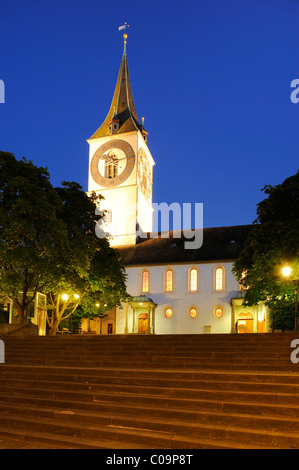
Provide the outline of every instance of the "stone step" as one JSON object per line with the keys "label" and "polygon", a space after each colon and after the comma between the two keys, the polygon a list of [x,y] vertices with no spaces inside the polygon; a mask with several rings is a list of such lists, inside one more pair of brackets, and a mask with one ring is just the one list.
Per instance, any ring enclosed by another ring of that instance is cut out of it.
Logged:
{"label": "stone step", "polygon": [[147,369],[142,372],[142,377],[140,377],[140,370],[129,368],[109,368],[105,367],[101,368],[66,367],[46,366],[3,364],[0,370],[0,377],[15,377],[16,373],[21,378],[32,378],[37,379],[47,377],[56,380],[64,380],[68,381],[74,378],[80,382],[96,380],[103,377],[113,377],[135,379],[141,380],[146,379],[184,380],[185,381],[196,380],[244,382],[257,382],[292,384],[299,384],[299,374],[289,373],[225,371],[216,371],[192,369],[188,370],[166,369]]}
{"label": "stone step", "polygon": [[56,376],[52,377],[47,374],[42,374],[46,377],[19,377],[15,378],[15,376],[7,377],[0,373],[2,387],[6,386],[18,388],[27,387],[67,390],[87,390],[91,392],[95,392],[99,390],[113,391],[116,387],[120,391],[130,392],[131,391],[141,391],[141,393],[155,393],[160,390],[167,392],[171,389],[173,394],[177,390],[186,390],[186,397],[196,393],[203,389],[208,389],[226,391],[233,391],[279,393],[299,394],[299,384],[264,382],[240,381],[212,380],[211,377],[207,380],[191,380],[172,378],[164,378],[126,377],[86,376],[80,377],[79,381],[76,376],[68,376],[66,380],[63,375],[58,377]]}
{"label": "stone step", "polygon": [[[5,429],[0,426],[0,448],[29,449],[111,449],[115,450],[122,449],[136,449],[136,443],[125,442],[125,446],[122,442],[109,440],[104,438],[98,439],[94,439],[63,435],[52,432],[41,432],[28,429],[17,429],[6,426]],[[138,449],[148,449],[151,447],[139,445]],[[4,447],[1,446],[1,440],[4,440]]]}
{"label": "stone step", "polygon": [[98,399],[94,401],[82,400],[81,396],[77,397],[64,394],[60,397],[53,397],[38,395],[32,395],[18,394],[16,390],[14,394],[2,392],[0,394],[0,403],[7,406],[16,404],[21,405],[29,405],[33,407],[46,406],[58,407],[64,409],[89,411],[90,413],[99,412],[108,412],[130,414],[148,415],[185,418],[198,420],[198,413],[209,411],[233,413],[240,413],[244,414],[245,409],[247,414],[264,415],[269,417],[282,416],[286,416],[292,418],[299,418],[299,406],[291,404],[261,403],[249,403],[227,401],[221,402],[212,398],[206,399],[187,400],[183,399],[159,397],[149,399],[137,400],[129,400],[123,399],[118,395],[103,396],[102,400]]}
{"label": "stone step", "polygon": [[148,448],[178,448],[182,449],[201,448],[201,439],[217,440],[224,444],[228,441],[235,446],[237,442],[261,447],[268,446],[279,448],[284,447],[287,441],[289,447],[295,448],[299,447],[299,433],[287,431],[283,432],[272,430],[247,429],[237,425],[197,424],[187,425],[183,422],[173,423],[168,422],[166,428],[160,420],[135,420],[131,423],[125,422],[121,426],[118,419],[107,421],[105,425],[84,423],[76,423],[56,417],[55,419],[45,418],[24,417],[9,415],[0,415],[0,435],[2,430],[13,429],[33,432],[52,433],[88,439],[121,441],[125,444],[129,443]]}
{"label": "stone step", "polygon": [[141,335],[94,337],[72,336],[25,338],[5,337],[6,364],[0,364],[0,439],[21,439],[25,446],[53,446],[59,448],[146,448],[163,449],[235,448],[299,448],[299,369],[290,359],[290,342],[297,334],[268,335],[175,335],[161,336]]}
{"label": "stone step", "polygon": [[67,396],[71,399],[90,401],[100,401],[104,399],[118,400],[121,395],[122,400],[128,403],[143,401],[151,403],[163,400],[165,401],[172,399],[188,401],[189,406],[193,403],[195,407],[197,400],[204,400],[231,401],[247,403],[257,403],[288,404],[299,405],[299,394],[287,393],[276,393],[252,391],[220,390],[214,389],[211,385],[211,389],[197,389],[179,388],[151,387],[116,385],[104,384],[95,388],[89,389],[84,389],[68,387],[68,384],[60,383],[56,387],[48,387],[48,384],[38,383],[28,387],[19,383],[18,385],[14,384],[2,384],[0,393],[20,393],[20,389],[24,395],[51,397],[61,398]]}
{"label": "stone step", "polygon": [[[167,369],[170,367],[179,370],[183,369],[188,370],[193,370],[194,368],[204,370],[213,370],[218,371],[222,370],[231,371],[262,371],[285,372],[292,371],[297,372],[299,367],[291,363],[291,361],[286,359],[284,362],[277,363],[277,361],[266,362],[260,361],[256,361],[252,363],[247,363],[245,360],[236,362],[226,361],[197,361],[193,360],[188,362],[183,362],[173,361],[163,362],[163,360],[141,361],[136,360],[124,361],[124,367],[129,368],[142,370],[154,368]],[[58,367],[71,366],[73,367],[78,366],[89,368],[93,368],[96,366],[101,368],[105,367],[118,368],[121,361],[117,360],[100,360],[80,361],[80,359],[68,360],[54,360],[47,359],[41,360],[37,358],[35,360],[31,359],[19,361],[10,361],[9,364],[40,365],[44,364],[46,366],[56,365]]]}
{"label": "stone step", "polygon": [[[147,445],[136,445],[136,443],[131,443],[127,441],[116,441],[106,440],[102,438],[98,439],[85,438],[74,436],[67,436],[59,434],[42,432],[41,433],[30,430],[23,430],[11,428],[0,429],[0,449],[106,449],[116,451],[126,449],[132,449],[132,455],[139,455],[140,449],[158,449]],[[245,442],[239,443],[236,441],[224,440],[213,440],[201,438],[202,439],[196,439],[196,446],[192,444],[191,448],[202,449],[268,449],[268,446],[248,444]],[[189,438],[182,438],[183,442],[195,441]],[[175,446],[175,441],[173,441],[174,446],[173,449],[179,449],[183,446]],[[190,455],[195,455],[191,450]],[[171,449],[170,445],[167,449]]]}
{"label": "stone step", "polygon": [[184,423],[185,429],[185,433],[189,433],[188,426],[190,426],[190,432],[192,432],[192,425],[201,423],[223,425],[228,426],[235,425],[243,427],[251,427],[255,429],[262,429],[268,432],[273,430],[299,432],[299,417],[292,416],[292,418],[278,415],[274,416],[263,416],[247,412],[246,407],[243,406],[243,411],[237,414],[233,412],[224,411],[221,413],[211,410],[203,410],[191,411],[176,408],[168,409],[149,407],[142,407],[138,408],[121,406],[109,407],[106,410],[99,406],[97,411],[90,412],[86,410],[75,409],[69,406],[57,408],[53,401],[53,407],[46,406],[31,406],[23,404],[21,408],[19,403],[0,403],[0,408],[1,414],[12,416],[51,418],[51,419],[60,418],[70,422],[96,424],[116,424],[121,427],[147,427],[153,429],[155,428],[166,431],[172,428],[182,433],[182,423]]}
{"label": "stone step", "polygon": [[[229,347],[227,344],[222,346],[218,344],[213,345],[211,344],[205,346],[201,345],[190,345],[187,347],[173,347],[154,345],[150,347],[145,347],[127,346],[126,348],[113,346],[107,343],[107,346],[95,347],[92,348],[84,345],[81,348],[68,346],[68,348],[62,347],[52,347],[50,352],[46,344],[42,347],[34,348],[34,350],[44,354],[46,352],[54,355],[62,352],[69,355],[73,353],[78,354],[101,354],[105,355],[112,354],[120,354],[129,355],[133,353],[138,355],[145,354],[169,354],[179,356],[182,354],[186,355],[199,354],[205,355],[209,352],[219,355],[226,354],[233,355],[238,354],[256,354],[257,350],[267,355],[271,355],[288,354],[290,350],[290,344],[280,345],[278,350],[277,345],[264,347],[257,347],[256,345],[248,346],[235,345],[235,347]],[[10,354],[19,354],[19,353],[32,355],[32,348],[29,346],[25,348],[21,345],[9,348]]]}
{"label": "stone step", "polygon": [[[291,361],[289,356],[286,358],[277,358],[272,356],[259,358],[258,364],[255,356],[251,357],[245,356],[243,357],[239,355],[234,358],[224,357],[220,358],[209,355],[198,357],[193,355],[189,357],[185,356],[140,355],[140,357],[124,356],[117,358],[107,355],[109,356],[93,357],[80,357],[80,363],[88,365],[88,364],[119,363],[126,364],[130,363],[149,364],[155,363],[172,364],[188,364],[196,366],[198,364],[206,363],[214,365],[220,364],[220,360],[222,365],[238,365],[257,366],[262,364],[267,365],[287,366]],[[78,364],[78,359],[71,354],[69,358],[65,356],[58,358],[54,356],[44,355],[40,355],[37,357],[25,357],[21,355],[13,357],[6,355],[5,359],[8,364],[32,362],[37,364],[41,364],[45,361],[48,364],[55,363],[63,365],[64,364]]]}
{"label": "stone step", "polygon": [[[104,347],[96,347],[92,348],[88,347],[76,348],[71,346],[67,348],[58,347],[49,349],[45,346],[41,348],[34,348],[35,351],[41,354],[50,354],[54,356],[61,353],[69,356],[74,353],[77,354],[88,355],[109,355],[118,354],[126,356],[131,355],[150,355],[155,354],[172,355],[179,356],[183,355],[188,356],[197,355],[201,355],[205,356],[211,353],[219,357],[225,356],[246,355],[254,355],[257,351],[257,346],[255,345],[248,347],[235,346],[234,348],[225,346],[221,347],[220,345],[194,346],[195,347],[190,346],[185,348],[181,347],[150,347],[139,348],[135,347],[119,348],[115,346],[108,345]],[[278,350],[278,346],[259,347],[260,354],[267,356],[271,356],[288,355],[291,350],[290,345],[280,345]],[[27,355],[32,356],[32,348],[25,349],[21,344],[17,347],[10,347],[8,352],[12,355]]]}

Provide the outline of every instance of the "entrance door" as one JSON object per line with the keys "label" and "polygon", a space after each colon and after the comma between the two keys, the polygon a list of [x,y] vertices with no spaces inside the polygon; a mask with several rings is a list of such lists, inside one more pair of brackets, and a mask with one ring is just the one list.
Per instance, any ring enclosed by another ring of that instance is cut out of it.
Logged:
{"label": "entrance door", "polygon": [[237,324],[237,333],[253,333],[253,315],[250,313],[242,313],[238,315]]}
{"label": "entrance door", "polygon": [[148,329],[148,315],[147,313],[143,313],[138,316],[138,333],[144,334],[147,333]]}

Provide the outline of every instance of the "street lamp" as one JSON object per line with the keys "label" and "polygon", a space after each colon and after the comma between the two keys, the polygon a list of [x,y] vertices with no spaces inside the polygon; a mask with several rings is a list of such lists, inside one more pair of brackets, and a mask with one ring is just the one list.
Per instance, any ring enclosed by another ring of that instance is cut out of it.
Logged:
{"label": "street lamp", "polygon": [[[291,279],[294,285],[295,301],[295,331],[299,330],[298,329],[298,305],[297,298],[298,284],[298,280],[296,277],[295,279]],[[288,278],[290,276],[291,272],[291,268],[289,267],[284,267],[282,270],[283,275]]]}

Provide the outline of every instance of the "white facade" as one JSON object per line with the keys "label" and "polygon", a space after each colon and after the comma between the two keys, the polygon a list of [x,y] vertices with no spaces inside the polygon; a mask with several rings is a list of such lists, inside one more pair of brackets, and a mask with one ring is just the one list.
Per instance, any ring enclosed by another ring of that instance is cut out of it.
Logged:
{"label": "white facade", "polygon": [[[187,264],[179,263],[168,265],[140,266],[128,267],[126,269],[128,276],[127,287],[130,295],[135,296],[143,294],[150,298],[157,305],[154,315],[154,334],[177,334],[214,333],[231,333],[234,328],[234,321],[232,314],[231,299],[240,295],[240,288],[231,271],[233,262],[212,263],[203,263]],[[124,333],[126,324],[126,313],[129,334],[133,332],[133,313],[131,308],[126,309],[125,304],[122,309],[117,309],[116,316],[116,333]],[[223,290],[216,290],[215,281],[217,267],[222,267],[224,271],[224,283]],[[198,274],[198,286],[196,291],[191,291],[189,286],[190,272],[194,267]],[[165,277],[167,269],[173,271],[173,292],[165,292]],[[142,292],[142,276],[145,269],[149,274],[149,285],[148,292]],[[171,308],[173,313],[169,319],[165,314],[167,308]],[[193,313],[194,317],[190,317],[190,311],[193,307]],[[216,313],[217,308],[222,309],[223,315],[218,309],[218,317]],[[146,305],[143,306],[146,314]]]}

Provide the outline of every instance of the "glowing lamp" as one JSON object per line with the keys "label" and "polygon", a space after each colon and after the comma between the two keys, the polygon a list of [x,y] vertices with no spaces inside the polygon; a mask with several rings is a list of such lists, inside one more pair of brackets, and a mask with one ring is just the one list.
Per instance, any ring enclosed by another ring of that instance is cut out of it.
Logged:
{"label": "glowing lamp", "polygon": [[289,276],[291,271],[291,268],[289,267],[284,267],[283,269],[282,267],[282,272],[285,277]]}

